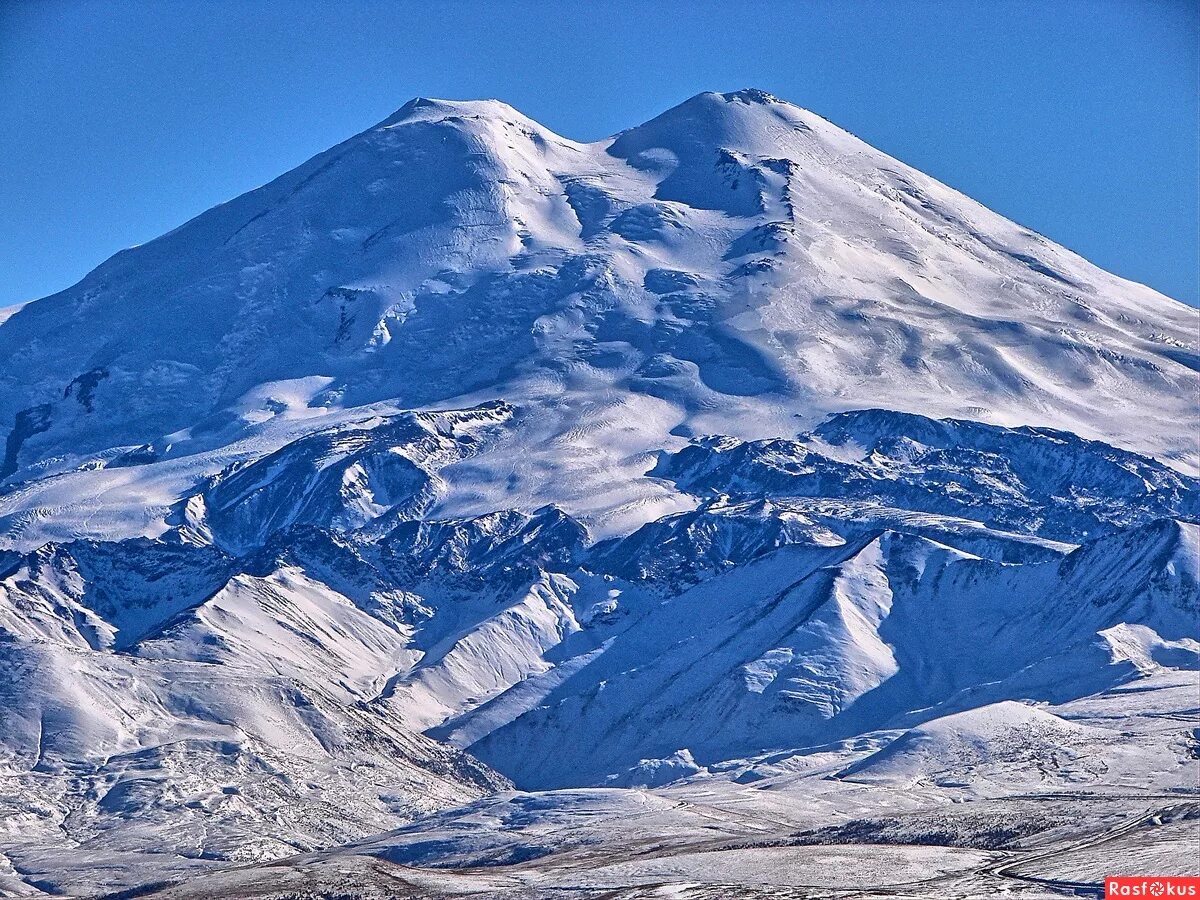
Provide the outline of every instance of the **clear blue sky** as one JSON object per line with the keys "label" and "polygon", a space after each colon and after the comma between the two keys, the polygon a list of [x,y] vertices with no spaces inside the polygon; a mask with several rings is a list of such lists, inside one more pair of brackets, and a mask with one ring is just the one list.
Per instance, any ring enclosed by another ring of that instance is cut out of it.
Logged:
{"label": "clear blue sky", "polygon": [[1194,0],[1069,0],[1061,2],[660,2],[416,3],[219,0],[2,1],[0,21],[0,307],[66,288],[117,249],[148,240],[221,201],[256,186],[382,118],[413,96],[504,99],[554,130],[577,139],[595,139],[640,122],[701,90],[760,87],[817,112],[888,152],[1115,272],[1200,305],[1197,148],[1199,14]]}

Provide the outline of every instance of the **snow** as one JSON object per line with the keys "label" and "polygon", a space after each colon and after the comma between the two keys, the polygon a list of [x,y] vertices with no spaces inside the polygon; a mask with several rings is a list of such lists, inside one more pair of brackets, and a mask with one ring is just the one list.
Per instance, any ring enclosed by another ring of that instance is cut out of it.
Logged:
{"label": "snow", "polygon": [[500,101],[412,100],[391,117],[268,184],[108,261],[71,289],[0,314],[0,813],[0,894],[91,893],[178,881],[149,896],[281,896],[308,883],[429,895],[750,897],[802,886],[845,891],[918,883],[933,896],[1025,895],[1072,873],[1051,852],[1094,875],[1107,847],[1168,867],[1194,830],[1197,677],[1200,672],[1200,465],[1195,438],[1200,312],[1101,271],[786,101],[752,90],[697,96],[644,124],[592,144],[561,138]]}
{"label": "snow", "polygon": [[27,303],[19,303],[0,308],[0,324],[10,318],[22,309]]}

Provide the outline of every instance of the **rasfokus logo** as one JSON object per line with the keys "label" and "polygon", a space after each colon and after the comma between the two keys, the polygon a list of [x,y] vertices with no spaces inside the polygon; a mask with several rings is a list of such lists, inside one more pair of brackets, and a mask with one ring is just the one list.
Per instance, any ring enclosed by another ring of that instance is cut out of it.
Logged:
{"label": "rasfokus logo", "polygon": [[1124,876],[1105,878],[1105,898],[1153,898],[1200,897],[1200,877],[1150,876]]}

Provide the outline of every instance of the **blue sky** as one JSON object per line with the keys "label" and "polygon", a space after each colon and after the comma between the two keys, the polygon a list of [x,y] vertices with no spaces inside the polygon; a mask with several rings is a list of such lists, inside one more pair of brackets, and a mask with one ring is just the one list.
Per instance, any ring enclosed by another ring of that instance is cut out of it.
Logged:
{"label": "blue sky", "polygon": [[1194,0],[1073,0],[1069,2],[661,2],[418,3],[191,0],[69,2],[8,0],[0,15],[0,308],[68,287],[114,251],[154,237],[220,201],[257,186],[387,115],[413,96],[504,99],[545,125],[575,139],[595,139],[640,122],[700,91],[760,87],[819,113],[893,155],[1114,271],[1199,306],[1198,150],[1200,13]]}

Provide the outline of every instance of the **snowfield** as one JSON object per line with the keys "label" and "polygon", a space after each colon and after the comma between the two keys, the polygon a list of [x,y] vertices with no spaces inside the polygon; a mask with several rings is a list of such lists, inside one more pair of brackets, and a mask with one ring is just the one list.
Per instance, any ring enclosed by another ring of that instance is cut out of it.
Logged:
{"label": "snowfield", "polygon": [[592,145],[561,138],[498,101],[413,100],[384,121],[268,184],[106,262],[71,289],[0,315],[0,896],[249,897],[1044,897],[1096,890],[1106,873],[1193,872],[1200,821],[1200,312],[1111,275],[779,98],[748,90],[698,96],[644,124]]}

